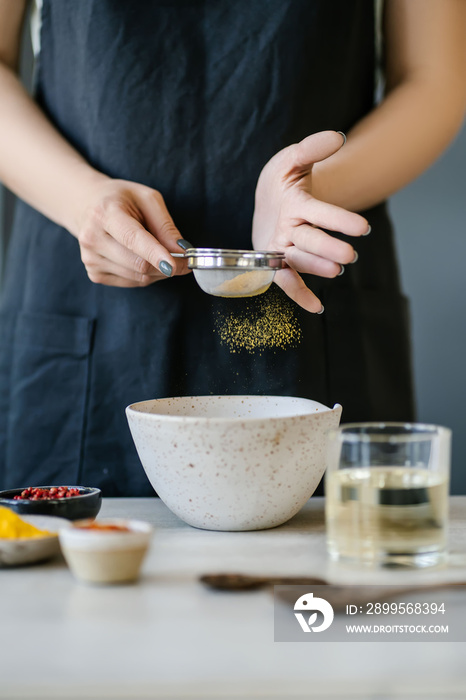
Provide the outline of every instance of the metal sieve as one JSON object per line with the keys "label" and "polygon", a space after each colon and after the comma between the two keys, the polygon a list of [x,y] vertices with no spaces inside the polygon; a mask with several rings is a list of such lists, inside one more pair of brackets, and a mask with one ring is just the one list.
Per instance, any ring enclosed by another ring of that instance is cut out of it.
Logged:
{"label": "metal sieve", "polygon": [[283,253],[272,251],[243,250],[204,248],[191,248],[182,253],[170,253],[174,257],[183,257],[187,259],[188,267],[193,270],[196,281],[203,291],[211,295],[225,297],[242,297],[253,296],[264,293],[271,284],[277,270],[285,266]]}

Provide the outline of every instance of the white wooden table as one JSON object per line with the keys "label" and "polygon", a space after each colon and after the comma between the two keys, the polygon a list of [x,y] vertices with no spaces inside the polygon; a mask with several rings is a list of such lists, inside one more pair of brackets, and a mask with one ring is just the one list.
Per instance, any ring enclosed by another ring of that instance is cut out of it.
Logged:
{"label": "white wooden table", "polygon": [[[234,571],[246,573],[314,574],[338,581],[362,582],[360,571],[342,573],[326,560],[323,499],[312,499],[294,519],[278,529],[246,533],[225,533],[196,530],[182,523],[157,499],[105,499],[100,516],[126,516],[150,521],[157,528],[140,582],[134,585],[94,587],[76,583],[61,557],[42,565],[0,570],[0,698],[56,699],[105,698],[135,700],[142,698],[184,698],[233,700],[251,698],[292,700],[296,698],[377,700],[466,698],[466,644],[444,642],[416,643],[275,643],[273,635],[273,597],[268,590],[237,593],[214,592],[197,583],[199,574],[215,571]],[[446,571],[366,573],[363,582],[466,580],[466,496],[451,499],[451,564]],[[466,617],[466,600],[460,611]]]}

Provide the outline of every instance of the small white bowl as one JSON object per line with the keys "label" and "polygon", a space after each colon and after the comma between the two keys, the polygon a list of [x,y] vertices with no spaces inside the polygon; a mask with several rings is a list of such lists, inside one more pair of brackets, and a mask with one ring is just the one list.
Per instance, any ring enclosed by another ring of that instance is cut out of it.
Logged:
{"label": "small white bowl", "polygon": [[13,538],[15,539],[0,538],[0,566],[14,566],[39,562],[50,558],[60,553],[58,532],[61,528],[65,529],[71,526],[68,520],[53,516],[31,515],[21,515],[21,520],[42,530],[46,530],[55,534],[40,537],[30,538]]}
{"label": "small white bowl", "polygon": [[134,442],[145,471],[154,489],[170,510],[188,524],[204,529],[232,531],[265,529],[280,525],[296,514],[313,494],[325,470],[325,448],[327,431],[338,426],[342,409],[338,404],[331,409],[317,402],[301,398],[277,396],[239,396],[231,395],[164,398],[137,403],[127,407],[126,412]]}
{"label": "small white bowl", "polygon": [[150,524],[142,521],[117,519],[101,519],[96,524],[107,525],[118,525],[127,527],[130,531],[89,529],[81,526],[92,524],[96,521],[77,521],[70,527],[59,531],[60,543],[64,557],[74,576],[79,580],[89,583],[123,583],[135,581],[139,575],[141,566],[148,549],[153,530]]}

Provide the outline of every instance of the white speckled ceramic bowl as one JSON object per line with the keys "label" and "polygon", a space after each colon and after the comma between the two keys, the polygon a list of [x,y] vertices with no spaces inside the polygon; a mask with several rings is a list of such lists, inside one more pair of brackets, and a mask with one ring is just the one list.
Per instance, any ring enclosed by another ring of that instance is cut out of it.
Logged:
{"label": "white speckled ceramic bowl", "polygon": [[312,400],[289,397],[257,396],[201,396],[158,399],[136,403],[126,408],[129,425],[141,462],[154,489],[170,510],[187,523],[198,528],[231,531],[264,529],[280,525],[297,513],[314,492],[325,470],[325,437],[328,430],[338,426],[342,409],[338,403],[332,410]]}

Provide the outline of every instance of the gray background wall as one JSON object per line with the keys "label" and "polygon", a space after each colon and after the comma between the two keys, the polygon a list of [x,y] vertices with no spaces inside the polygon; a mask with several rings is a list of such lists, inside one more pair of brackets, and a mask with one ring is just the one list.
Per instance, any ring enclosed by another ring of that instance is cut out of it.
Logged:
{"label": "gray background wall", "polygon": [[452,489],[454,493],[466,494],[466,413],[465,409],[466,389],[466,196],[466,126],[452,145],[434,166],[409,186],[392,198],[390,208],[395,225],[404,287],[411,301],[413,336],[414,368],[417,394],[418,420],[445,425],[453,429],[453,458]]}
{"label": "gray background wall", "polygon": [[[434,166],[417,180],[392,198],[390,207],[396,230],[404,288],[411,301],[413,329],[413,361],[417,396],[418,420],[445,425],[453,429],[453,455],[452,492],[466,494],[466,417],[464,407],[466,388],[466,373],[464,366],[466,354],[466,132],[466,126],[449,149]],[[0,267],[2,260],[2,248],[5,244],[5,234],[11,214],[11,197],[5,202],[5,195],[0,186]],[[30,48],[26,42],[23,58],[23,75],[29,84],[32,64]]]}

